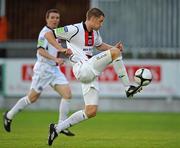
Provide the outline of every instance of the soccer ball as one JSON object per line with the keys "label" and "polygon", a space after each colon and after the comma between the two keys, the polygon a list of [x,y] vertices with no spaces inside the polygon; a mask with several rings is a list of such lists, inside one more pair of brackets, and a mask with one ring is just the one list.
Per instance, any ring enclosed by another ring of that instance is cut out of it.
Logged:
{"label": "soccer ball", "polygon": [[134,79],[135,81],[138,85],[145,86],[149,84],[150,84],[150,83],[152,80],[152,74],[150,70],[146,68],[140,68],[135,72]]}

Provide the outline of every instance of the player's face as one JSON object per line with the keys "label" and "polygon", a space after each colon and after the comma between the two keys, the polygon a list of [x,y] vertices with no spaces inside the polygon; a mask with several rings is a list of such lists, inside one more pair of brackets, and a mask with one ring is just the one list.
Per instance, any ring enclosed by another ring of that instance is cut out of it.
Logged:
{"label": "player's face", "polygon": [[95,17],[92,19],[93,23],[93,29],[95,30],[99,30],[102,25],[104,21],[104,17],[102,16],[98,17]]}
{"label": "player's face", "polygon": [[53,13],[50,13],[48,18],[46,18],[47,26],[53,29],[57,28],[59,24],[60,20],[60,15],[57,13],[51,12]]}

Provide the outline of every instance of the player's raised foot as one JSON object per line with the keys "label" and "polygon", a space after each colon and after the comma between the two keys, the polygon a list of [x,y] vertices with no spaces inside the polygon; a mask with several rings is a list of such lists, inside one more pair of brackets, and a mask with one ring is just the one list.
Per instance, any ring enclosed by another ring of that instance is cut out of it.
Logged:
{"label": "player's raised foot", "polygon": [[61,133],[67,136],[74,136],[76,135],[69,130],[70,129],[66,129],[60,132]]}
{"label": "player's raised foot", "polygon": [[8,111],[6,111],[3,115],[3,119],[4,129],[8,132],[12,131],[11,130],[11,124],[12,120],[7,118],[7,115]]}
{"label": "player's raised foot", "polygon": [[54,140],[58,135],[55,128],[55,124],[50,124],[49,129],[48,143],[49,146],[51,146]]}
{"label": "player's raised foot", "polygon": [[141,85],[137,86],[131,85],[127,87],[126,90],[126,96],[129,98],[133,97],[134,95],[135,94],[141,91],[142,90],[142,86]]}

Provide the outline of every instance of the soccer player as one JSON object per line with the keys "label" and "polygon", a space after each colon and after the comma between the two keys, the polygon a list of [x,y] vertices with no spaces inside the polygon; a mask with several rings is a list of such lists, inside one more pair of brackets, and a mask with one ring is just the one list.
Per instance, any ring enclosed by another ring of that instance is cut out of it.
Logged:
{"label": "soccer player", "polygon": [[[29,93],[18,101],[11,110],[10,110],[3,115],[4,127],[7,132],[11,132],[11,126],[12,120],[16,114],[26,107],[35,102],[39,97],[42,91],[49,85],[61,96],[62,96],[61,102],[59,106],[59,123],[66,119],[68,117],[70,101],[71,97],[71,92],[69,84],[65,76],[60,70],[58,65],[59,65],[63,64],[63,60],[57,56],[60,53],[64,53],[68,56],[71,52],[71,51],[67,49],[59,50],[55,48],[50,44],[48,42],[45,38],[44,36],[46,32],[52,31],[52,29],[54,29],[58,27],[60,19],[60,14],[58,10],[56,9],[51,9],[46,12],[46,24],[40,32],[38,39],[37,48],[37,62],[36,62],[33,70],[34,72],[32,79],[31,87]],[[67,129],[61,131],[61,134],[62,133],[68,136],[75,136],[72,132]],[[60,42],[60,40],[57,41]]]}
{"label": "soccer player", "polygon": [[[103,42],[101,37],[99,31],[98,31],[102,25],[104,21],[105,15],[100,9],[96,8],[92,8],[87,12],[86,17],[86,21],[76,24],[58,28],[54,29],[54,34],[51,32],[47,32],[45,35],[46,39],[55,47],[60,50],[62,49],[56,41],[55,38],[59,38],[67,40],[67,47],[71,49],[73,53],[69,58],[73,66],[73,72],[77,80],[81,82],[82,86],[82,90],[85,103],[85,107],[84,110],[80,110],[74,113],[68,118],[62,122],[61,122],[56,125],[50,123],[49,132],[48,144],[51,146],[54,140],[62,130],[66,129],[80,122],[95,116],[98,108],[98,89],[99,91],[97,77],[101,74],[105,67],[111,63],[113,64],[115,70],[119,77],[122,81],[125,88],[126,93],[127,97],[132,97],[133,95],[141,90],[141,86],[134,86],[130,84],[128,76],[122,59],[122,55],[123,47],[122,43],[117,43],[114,47],[108,44]],[[99,54],[93,55],[93,47],[95,47],[101,51]]]}

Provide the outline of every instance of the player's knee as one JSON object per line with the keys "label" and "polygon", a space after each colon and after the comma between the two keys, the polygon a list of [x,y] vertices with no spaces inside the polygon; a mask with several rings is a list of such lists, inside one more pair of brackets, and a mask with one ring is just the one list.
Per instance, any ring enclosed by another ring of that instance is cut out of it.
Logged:
{"label": "player's knee", "polygon": [[72,94],[70,93],[66,93],[68,94],[64,94],[62,97],[65,99],[71,99],[72,98]]}
{"label": "player's knee", "polygon": [[121,56],[121,51],[117,48],[113,47],[115,48],[113,48],[110,50],[112,57],[113,60],[120,56]]}
{"label": "player's knee", "polygon": [[33,103],[37,101],[39,97],[39,95],[33,95],[35,96],[29,95],[28,94],[28,98],[31,103]]}
{"label": "player's knee", "polygon": [[91,118],[96,116],[97,110],[96,108],[93,108],[89,109],[85,111],[88,118]]}
{"label": "player's knee", "polygon": [[91,111],[87,113],[87,117],[90,118],[97,116],[96,115],[96,111]]}
{"label": "player's knee", "polygon": [[29,97],[29,101],[32,103],[36,102],[38,99],[37,97]]}

